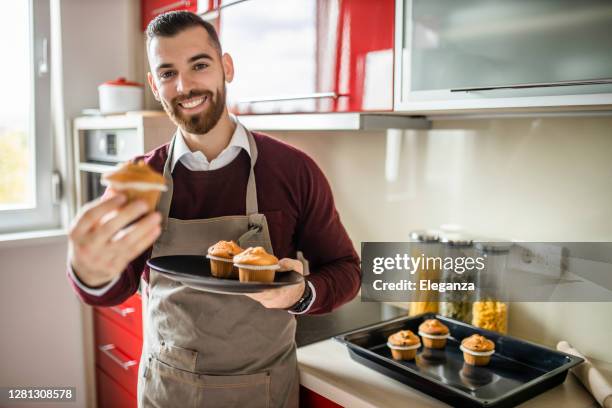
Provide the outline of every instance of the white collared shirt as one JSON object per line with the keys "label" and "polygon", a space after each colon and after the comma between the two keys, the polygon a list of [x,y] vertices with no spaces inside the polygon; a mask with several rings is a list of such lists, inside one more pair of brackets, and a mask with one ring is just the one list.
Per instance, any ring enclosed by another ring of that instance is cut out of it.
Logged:
{"label": "white collared shirt", "polygon": [[246,130],[234,116],[230,114],[230,118],[237,125],[228,145],[217,157],[210,161],[201,151],[192,152],[186,143],[181,131],[177,130],[172,156],[171,171],[173,171],[177,162],[180,161],[188,170],[195,171],[206,171],[219,169],[227,165],[233,161],[243,148],[250,156],[250,148]]}

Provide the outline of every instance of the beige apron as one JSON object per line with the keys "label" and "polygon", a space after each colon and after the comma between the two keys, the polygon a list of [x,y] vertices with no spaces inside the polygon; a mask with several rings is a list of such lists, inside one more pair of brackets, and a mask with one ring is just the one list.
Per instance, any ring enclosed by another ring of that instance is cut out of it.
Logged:
{"label": "beige apron", "polygon": [[[151,269],[149,277],[149,292],[145,315],[146,320],[143,352],[139,371],[138,394],[138,407],[298,407],[299,380],[297,368],[295,337],[296,319],[285,310],[268,309],[245,295],[228,295],[203,292],[178,283]],[[262,246],[271,252],[272,248],[265,216],[258,213],[256,185],[253,167],[257,158],[257,148],[253,136],[247,131],[251,157],[251,168],[247,186],[246,203],[247,215],[229,216],[206,219],[184,220],[169,218],[173,187],[171,172],[172,155],[176,134],[171,143],[163,174],[168,185],[168,191],[162,195],[158,208],[163,217],[161,235],[153,247],[152,257],[167,255],[202,255],[202,262],[207,262],[204,256],[208,247],[220,240],[235,240],[241,247]]]}

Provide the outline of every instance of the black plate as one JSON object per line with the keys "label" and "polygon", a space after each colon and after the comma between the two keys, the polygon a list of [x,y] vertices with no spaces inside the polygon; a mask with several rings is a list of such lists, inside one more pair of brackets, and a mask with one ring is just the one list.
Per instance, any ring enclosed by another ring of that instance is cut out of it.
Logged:
{"label": "black plate", "polygon": [[184,284],[195,289],[209,292],[229,294],[235,294],[254,293],[261,292],[267,289],[272,289],[297,284],[303,281],[303,276],[296,271],[276,272],[274,281],[269,283],[257,282],[241,282],[237,280],[215,278],[211,275],[210,266],[210,262],[205,256],[193,255],[177,255],[175,256],[165,256],[153,258],[147,261],[148,266],[158,272],[163,274],[169,278]]}
{"label": "black plate", "polygon": [[[373,325],[334,337],[337,340],[347,345],[351,358],[373,369],[456,407],[512,407],[541,393],[563,382],[569,369],[581,363],[583,359],[508,336],[474,327],[456,320],[433,314],[425,314],[412,317],[402,317]],[[390,351],[386,345],[388,336],[396,331],[408,329],[418,334],[418,326],[427,318],[436,318],[449,327],[451,335],[444,350],[434,350],[419,348],[416,359],[411,361],[397,361],[392,359]],[[481,367],[470,366],[463,363],[463,353],[459,350],[460,340],[475,333],[481,334],[495,342],[495,352],[488,366]]]}

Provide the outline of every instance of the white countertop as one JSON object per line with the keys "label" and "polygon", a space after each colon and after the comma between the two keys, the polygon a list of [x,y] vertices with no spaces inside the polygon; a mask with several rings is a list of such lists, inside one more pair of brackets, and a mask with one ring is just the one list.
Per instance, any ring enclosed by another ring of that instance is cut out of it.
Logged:
{"label": "white countertop", "polygon": [[[300,381],[303,386],[340,405],[352,408],[362,408],[382,407],[386,408],[405,407],[409,401],[411,408],[432,407],[448,407],[444,403],[358,363],[351,359],[345,346],[331,339],[298,348],[297,352],[300,374]],[[598,407],[597,403],[574,376],[570,373],[564,383],[520,405],[521,408]]]}

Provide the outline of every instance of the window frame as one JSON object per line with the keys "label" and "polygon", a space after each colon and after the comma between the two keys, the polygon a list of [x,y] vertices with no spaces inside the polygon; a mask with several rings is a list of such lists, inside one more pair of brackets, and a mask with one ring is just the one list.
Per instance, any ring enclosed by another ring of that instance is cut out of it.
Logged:
{"label": "window frame", "polygon": [[[28,208],[20,208],[0,210],[0,234],[61,228],[60,211],[60,203],[54,199],[54,148],[52,126],[51,97],[51,60],[50,45],[51,33],[50,0],[28,0],[30,23],[29,31],[30,49],[30,68],[31,87],[29,134],[30,145],[34,150],[29,154],[33,162],[33,174],[35,178],[34,207]],[[46,63],[46,70],[40,71],[40,63]]]}

